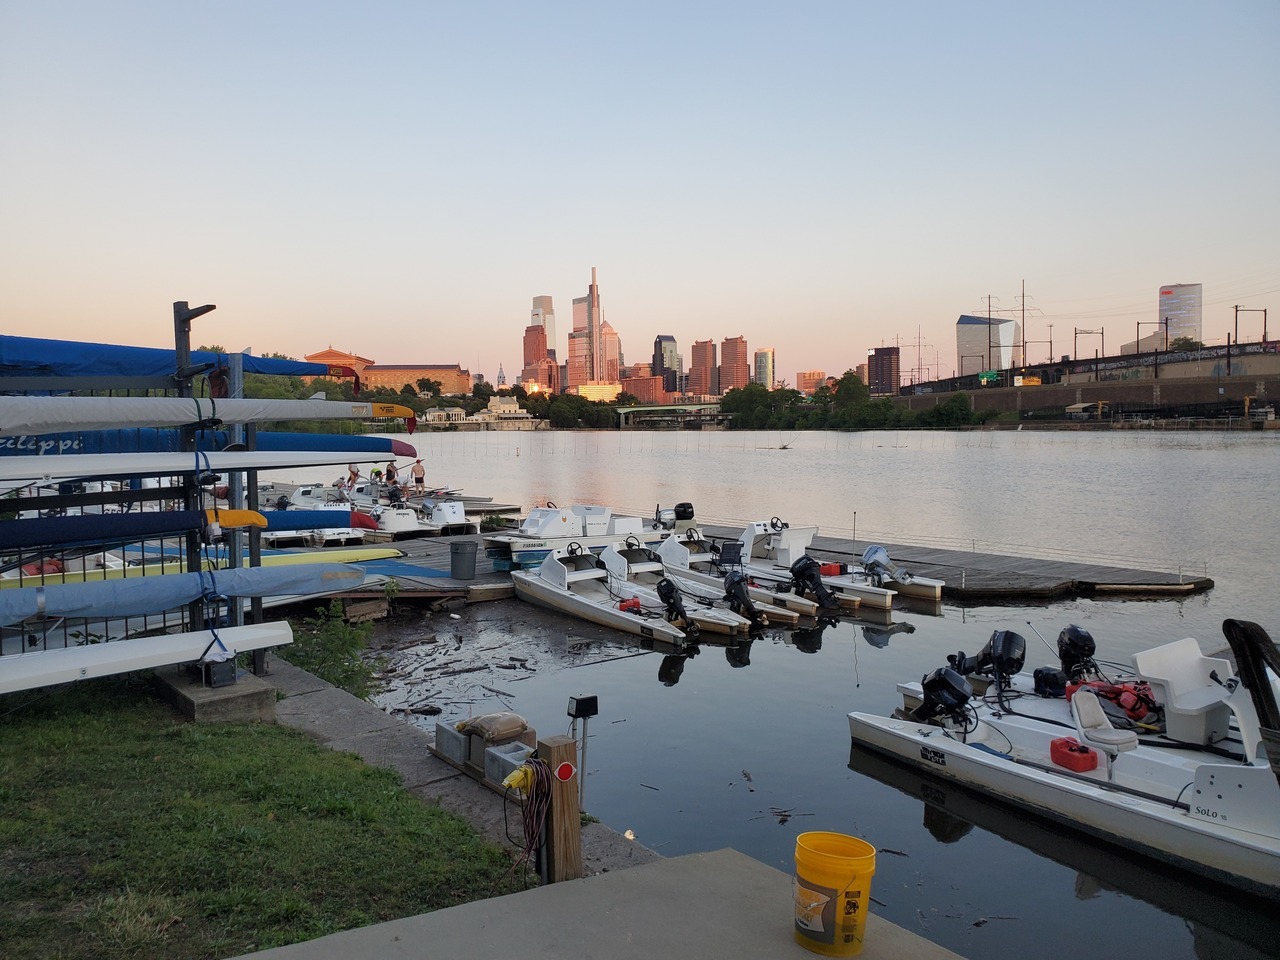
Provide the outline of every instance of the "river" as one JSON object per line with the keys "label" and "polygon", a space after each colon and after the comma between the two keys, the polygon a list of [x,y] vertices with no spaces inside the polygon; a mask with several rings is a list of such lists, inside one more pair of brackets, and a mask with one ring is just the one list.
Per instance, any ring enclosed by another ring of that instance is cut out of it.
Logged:
{"label": "river", "polygon": [[880,849],[872,893],[877,913],[967,957],[1128,958],[1136,951],[1164,959],[1277,955],[1280,926],[1273,913],[1130,857],[1051,833],[979,800],[906,778],[851,758],[847,712],[888,712],[897,704],[896,682],[918,679],[958,650],[976,652],[995,629],[1015,629],[1028,639],[1027,667],[1056,663],[1027,621],[1052,642],[1068,622],[1089,628],[1104,658],[1125,661],[1136,650],[1192,635],[1208,653],[1226,647],[1220,625],[1226,617],[1257,621],[1280,638],[1280,499],[1276,488],[1280,433],[976,432],[776,433],[654,432],[432,433],[412,437],[434,482],[518,504],[602,502],[649,516],[657,504],[693,503],[699,519],[722,524],[772,517],[859,539],[1105,563],[1210,576],[1217,585],[1209,592],[1176,601],[1074,600],[1029,606],[943,607],[942,616],[895,613],[903,631],[889,635],[843,621],[814,636],[773,632],[754,642],[745,665],[711,645],[684,662],[662,661],[659,654],[617,659],[520,683],[515,708],[537,725],[555,725],[570,696],[596,694],[601,714],[591,721],[584,806],[610,826],[669,856],[732,847],[790,873],[797,833],[825,829],[864,837]]}

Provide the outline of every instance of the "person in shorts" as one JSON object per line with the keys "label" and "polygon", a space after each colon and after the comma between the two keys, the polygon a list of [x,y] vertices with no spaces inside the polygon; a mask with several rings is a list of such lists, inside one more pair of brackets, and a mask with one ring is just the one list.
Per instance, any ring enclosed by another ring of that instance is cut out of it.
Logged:
{"label": "person in shorts", "polygon": [[420,459],[417,459],[410,470],[413,480],[415,493],[421,495],[425,495],[425,469]]}

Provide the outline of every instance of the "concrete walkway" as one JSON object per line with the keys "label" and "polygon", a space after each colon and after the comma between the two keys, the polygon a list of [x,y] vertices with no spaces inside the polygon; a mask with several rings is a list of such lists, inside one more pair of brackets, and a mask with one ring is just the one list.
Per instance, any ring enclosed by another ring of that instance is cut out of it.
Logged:
{"label": "concrete walkway", "polygon": [[[813,956],[793,939],[791,876],[730,849],[667,859],[595,822],[582,829],[584,878],[475,902],[249,955],[258,960],[395,960],[412,957],[488,958],[513,954],[534,960],[567,956],[621,960],[673,956],[744,959]],[[468,820],[489,840],[507,847],[502,797],[430,753],[427,733],[274,657],[264,680],[284,694],[276,709],[278,722],[306,732],[334,749],[355,753],[371,764],[398,770],[410,792]],[[864,959],[941,960],[958,956],[872,914],[868,919]]]}

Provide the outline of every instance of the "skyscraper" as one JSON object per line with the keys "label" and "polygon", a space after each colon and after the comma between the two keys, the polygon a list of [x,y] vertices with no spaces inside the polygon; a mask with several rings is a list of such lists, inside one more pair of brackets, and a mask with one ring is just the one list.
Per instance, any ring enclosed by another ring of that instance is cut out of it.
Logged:
{"label": "skyscraper", "polygon": [[531,323],[525,330],[523,340],[523,367],[527,368],[537,364],[541,360],[548,358],[549,354],[546,337],[546,326]]}
{"label": "skyscraper", "polygon": [[[552,297],[543,295],[533,297],[530,323],[544,328],[546,333],[545,340],[546,355],[553,359],[557,358],[556,343],[555,317],[552,302]],[[530,361],[526,358],[526,364]]]}
{"label": "skyscraper", "polygon": [[688,382],[688,393],[697,396],[714,395],[717,386],[716,344],[711,340],[695,341],[692,348],[692,356]]}
{"label": "skyscraper", "polygon": [[[1159,311],[1157,319],[1162,323],[1165,329],[1161,331],[1163,341],[1170,343],[1178,337],[1186,337],[1202,342],[1202,284],[1170,284],[1161,287],[1159,293]],[[1162,342],[1156,349],[1164,347]]]}
{"label": "skyscraper", "polygon": [[573,316],[573,332],[570,336],[569,377],[569,386],[578,386],[590,382],[603,381],[603,358],[600,339],[601,312],[596,268],[592,266],[592,277],[587,296],[572,300]]}
{"label": "skyscraper", "polygon": [[682,369],[682,359],[678,352],[678,347],[675,338],[669,335],[658,335],[654,341],[652,366],[651,367],[652,375],[663,377],[663,389],[669,392],[674,392],[678,389],[677,382]]}
{"label": "skyscraper", "polygon": [[773,347],[763,347],[754,352],[754,369],[753,382],[761,385],[770,390],[774,389],[776,380],[775,369],[775,351]]}
{"label": "skyscraper", "polygon": [[719,386],[719,393],[726,393],[731,389],[744,387],[750,382],[751,368],[747,344],[743,336],[723,339],[721,347],[721,356]]}
{"label": "skyscraper", "polygon": [[897,395],[900,384],[900,351],[898,346],[875,348],[868,357],[869,391],[871,395]]}
{"label": "skyscraper", "polygon": [[600,326],[600,380],[610,383],[618,382],[622,355],[620,341],[616,332],[607,321],[601,321]]}

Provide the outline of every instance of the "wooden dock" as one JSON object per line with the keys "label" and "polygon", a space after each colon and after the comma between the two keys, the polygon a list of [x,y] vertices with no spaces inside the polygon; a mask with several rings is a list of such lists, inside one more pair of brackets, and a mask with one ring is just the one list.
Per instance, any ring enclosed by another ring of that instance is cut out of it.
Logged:
{"label": "wooden dock", "polygon": [[[879,542],[896,562],[916,575],[944,580],[943,601],[955,603],[992,603],[1043,602],[1078,597],[1149,599],[1188,596],[1211,589],[1215,584],[1211,578],[1091,563],[1023,557]],[[435,601],[454,599],[468,603],[513,597],[509,573],[494,570],[492,560],[485,556],[484,534],[442,537],[425,537],[397,540],[393,545],[406,555],[396,563],[397,598]],[[857,562],[870,543],[819,535],[810,548],[815,557],[834,561]],[[466,541],[476,542],[475,575],[470,581],[451,578],[452,544]],[[737,528],[709,526],[701,528],[713,539],[735,539]],[[352,597],[373,596],[365,591]],[[421,575],[410,571],[419,567]]]}

